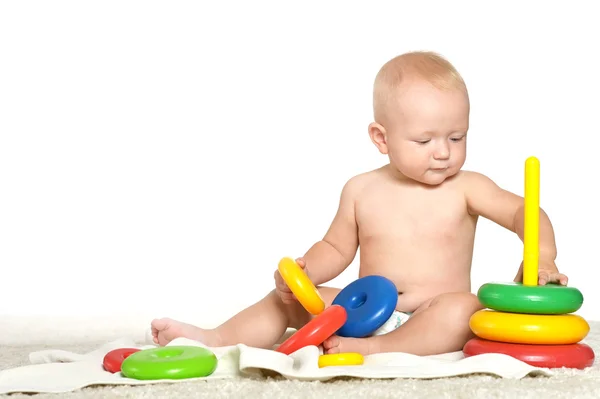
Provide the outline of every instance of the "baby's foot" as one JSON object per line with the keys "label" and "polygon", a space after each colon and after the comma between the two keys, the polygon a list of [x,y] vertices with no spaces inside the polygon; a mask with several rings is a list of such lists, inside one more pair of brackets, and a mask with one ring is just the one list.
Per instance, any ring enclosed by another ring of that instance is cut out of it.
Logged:
{"label": "baby's foot", "polygon": [[153,342],[163,347],[174,339],[182,337],[202,342],[204,344],[209,347],[215,347],[219,346],[219,338],[217,332],[214,330],[203,329],[193,325],[181,322],[168,318],[164,318],[160,319],[156,319],[151,322],[151,326]]}
{"label": "baby's foot", "polygon": [[359,353],[365,356],[374,353],[374,349],[372,344],[372,340],[368,338],[355,338],[341,337],[334,335],[325,340],[323,343],[324,354],[348,353],[350,352],[355,353]]}

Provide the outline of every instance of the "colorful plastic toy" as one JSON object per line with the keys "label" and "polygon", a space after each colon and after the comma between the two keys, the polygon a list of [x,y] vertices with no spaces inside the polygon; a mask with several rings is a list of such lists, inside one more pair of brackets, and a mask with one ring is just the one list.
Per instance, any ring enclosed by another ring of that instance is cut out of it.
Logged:
{"label": "colorful plastic toy", "polygon": [[140,351],[140,349],[132,348],[121,348],[110,351],[104,356],[103,361],[103,366],[105,370],[112,373],[116,373],[121,371],[121,366],[123,361],[132,354],[136,352]]}
{"label": "colorful plastic toy", "polygon": [[583,302],[583,295],[575,288],[552,284],[538,286],[539,260],[539,194],[540,172],[539,159],[530,156],[525,163],[523,283],[492,283],[483,285],[478,292],[479,301],[489,309],[483,309],[472,315],[469,325],[474,334],[478,337],[467,342],[462,351],[467,356],[491,352],[507,354],[535,366],[548,367],[565,367],[584,368],[593,364],[595,356],[593,351],[589,346],[578,343],[589,334],[590,327],[586,320],[579,316],[570,313],[579,309]]}
{"label": "colorful plastic toy", "polygon": [[319,315],[325,308],[325,304],[319,292],[303,270],[293,259],[286,257],[279,262],[278,269],[283,279],[289,287],[292,292],[306,310],[313,315]]}
{"label": "colorful plastic toy", "polygon": [[494,310],[514,313],[537,314],[555,314],[559,315],[576,312],[582,305],[583,301],[583,295],[577,288],[561,286],[554,284],[528,286],[518,283],[486,283],[479,288],[478,297],[481,303],[486,307]]}
{"label": "colorful plastic toy", "polygon": [[320,368],[334,366],[349,366],[360,365],[364,364],[364,357],[359,353],[339,353],[337,354],[328,354],[319,356],[318,365]]}
{"label": "colorful plastic toy", "polygon": [[465,357],[488,353],[499,353],[508,355],[527,363],[535,367],[556,368],[565,367],[570,368],[583,369],[590,366],[594,363],[595,356],[592,348],[587,345],[582,343],[562,345],[540,345],[518,344],[491,341],[478,338],[474,338],[467,343],[463,350]]}
{"label": "colorful plastic toy", "polygon": [[470,326],[474,334],[483,339],[504,342],[528,344],[574,344],[583,339],[589,332],[589,324],[582,317],[573,314],[559,315],[536,315],[507,313],[484,309],[475,313],[470,320]]}
{"label": "colorful plastic toy", "polygon": [[337,335],[344,337],[365,337],[371,334],[384,324],[392,315],[397,304],[398,296],[398,292],[394,283],[385,277],[375,275],[360,278],[351,283],[339,292],[331,304],[343,306],[346,309],[347,319],[343,326],[337,331]]}
{"label": "colorful plastic toy", "polygon": [[214,353],[207,349],[202,347],[190,346],[166,346],[138,351],[132,354],[123,361],[121,368],[122,373],[126,377],[141,380],[182,379],[190,378],[205,377],[212,374],[217,366],[217,359]]}
{"label": "colorful plastic toy", "polygon": [[336,333],[341,326],[345,323],[347,317],[346,310],[342,307],[338,305],[332,305],[310,321],[281,344],[275,351],[289,355],[302,348],[310,345],[319,346],[328,338]]}
{"label": "colorful plastic toy", "polygon": [[560,286],[555,284],[538,285],[539,259],[539,205],[540,167],[539,160],[535,157],[528,157],[525,163],[524,225],[523,250],[523,283],[502,283],[498,282],[485,284],[479,289],[478,294],[481,303],[490,309],[514,313],[537,314],[562,314],[574,312],[580,308],[583,302],[583,296],[577,288]]}
{"label": "colorful plastic toy", "polygon": [[538,286],[539,258],[539,220],[540,165],[539,160],[535,157],[528,157],[525,162],[524,212],[524,236],[523,241],[524,245],[523,254],[523,284],[527,286]]}

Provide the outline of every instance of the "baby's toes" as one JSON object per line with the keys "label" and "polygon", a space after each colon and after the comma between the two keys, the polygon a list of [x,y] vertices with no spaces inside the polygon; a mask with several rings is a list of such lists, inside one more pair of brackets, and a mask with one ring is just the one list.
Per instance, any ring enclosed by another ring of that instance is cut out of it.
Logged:
{"label": "baby's toes", "polygon": [[336,346],[329,349],[325,350],[324,354],[336,354],[340,353],[340,350],[339,346]]}
{"label": "baby's toes", "polygon": [[328,338],[323,342],[323,347],[328,351],[338,346],[339,344],[339,338],[335,336],[332,336]]}

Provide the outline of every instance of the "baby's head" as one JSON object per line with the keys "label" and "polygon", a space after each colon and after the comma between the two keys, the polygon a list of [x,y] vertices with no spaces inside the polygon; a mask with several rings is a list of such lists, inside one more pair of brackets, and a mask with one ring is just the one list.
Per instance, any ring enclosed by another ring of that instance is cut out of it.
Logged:
{"label": "baby's head", "polygon": [[403,176],[430,185],[436,185],[459,172],[464,164],[466,156],[466,135],[469,125],[470,106],[467,88],[461,76],[451,64],[439,55],[429,52],[411,52],[396,57],[384,64],[377,75],[374,84],[374,122],[369,125],[370,138],[382,154],[387,154],[392,167]]}

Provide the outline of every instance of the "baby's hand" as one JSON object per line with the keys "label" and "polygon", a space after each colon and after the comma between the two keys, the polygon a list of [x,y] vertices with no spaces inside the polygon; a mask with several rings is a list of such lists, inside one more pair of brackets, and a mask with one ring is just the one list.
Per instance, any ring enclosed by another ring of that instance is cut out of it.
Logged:
{"label": "baby's hand", "polygon": [[538,275],[538,285],[544,285],[548,283],[554,283],[566,286],[568,282],[568,277],[565,275],[559,272],[557,267],[554,261],[546,261],[541,259],[539,260]]}
{"label": "baby's hand", "polygon": [[[295,303],[297,299],[283,279],[279,271],[280,270],[275,270],[274,276],[276,288],[276,291],[283,303],[288,304]],[[308,271],[306,268],[306,264],[304,259],[301,257],[294,260],[304,271],[308,276]]]}
{"label": "baby's hand", "polygon": [[[565,275],[559,272],[557,267],[554,261],[552,260],[539,259],[538,270],[538,285],[545,285],[549,283],[556,283],[561,285],[566,286],[568,282],[568,277]],[[514,280],[516,282],[523,282],[523,262],[522,262],[516,276]]]}

